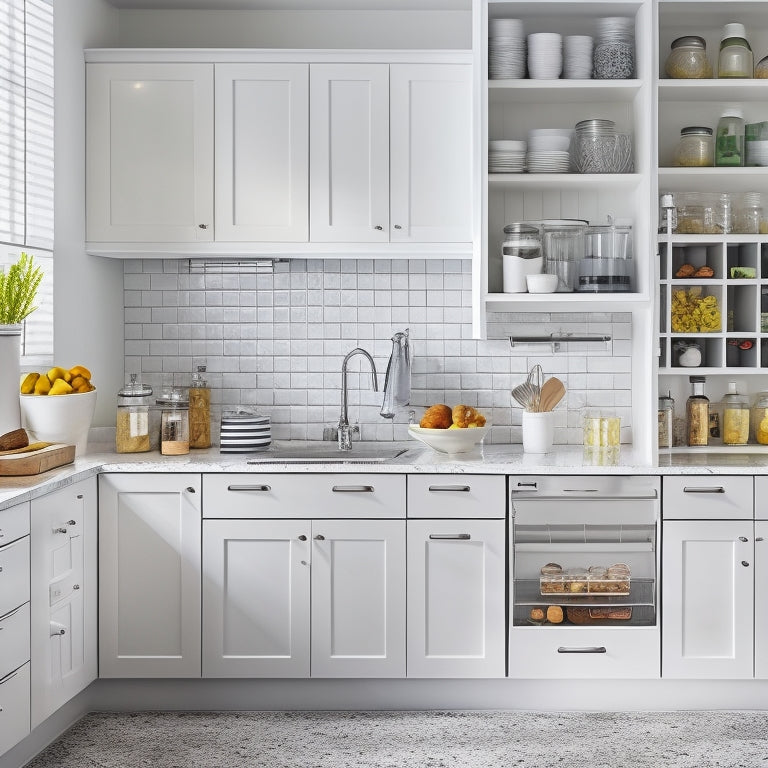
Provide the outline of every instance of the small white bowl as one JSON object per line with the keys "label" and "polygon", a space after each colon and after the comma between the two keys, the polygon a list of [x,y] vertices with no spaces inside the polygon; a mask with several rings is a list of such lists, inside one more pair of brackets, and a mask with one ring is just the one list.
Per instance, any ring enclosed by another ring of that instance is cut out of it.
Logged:
{"label": "small white bowl", "polygon": [[89,392],[60,395],[20,395],[20,403],[22,426],[28,433],[31,443],[40,441],[76,445],[76,456],[85,454],[88,435],[95,408],[97,393],[95,389]]}
{"label": "small white bowl", "polygon": [[492,426],[487,422],[484,427],[475,427],[452,429],[439,429],[423,428],[416,425],[409,425],[408,431],[411,436],[427,445],[438,453],[451,454],[466,453],[471,451],[482,442]]}
{"label": "small white bowl", "polygon": [[526,281],[528,292],[538,294],[555,292],[558,285],[558,276],[554,274],[542,273],[530,274],[526,276]]}

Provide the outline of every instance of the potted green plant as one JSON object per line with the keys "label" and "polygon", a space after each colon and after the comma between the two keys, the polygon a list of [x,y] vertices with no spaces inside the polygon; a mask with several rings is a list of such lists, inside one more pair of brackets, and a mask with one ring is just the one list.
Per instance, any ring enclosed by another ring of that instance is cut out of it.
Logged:
{"label": "potted green plant", "polygon": [[34,303],[43,275],[42,269],[34,264],[31,256],[23,252],[18,261],[6,269],[0,270],[0,435],[20,428],[21,422],[19,403],[20,365],[20,343],[23,320],[37,308]]}

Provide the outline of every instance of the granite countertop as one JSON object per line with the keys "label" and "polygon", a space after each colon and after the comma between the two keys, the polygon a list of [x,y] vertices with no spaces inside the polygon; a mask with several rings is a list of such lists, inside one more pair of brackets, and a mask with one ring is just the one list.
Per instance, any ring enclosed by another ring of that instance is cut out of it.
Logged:
{"label": "granite countertop", "polygon": [[[408,441],[399,443],[387,443],[386,447],[400,447],[407,450],[400,456],[389,461],[342,464],[323,461],[249,464],[250,455],[221,455],[217,447],[205,450],[195,450],[184,456],[163,456],[157,451],[135,454],[116,454],[112,445],[90,446],[87,455],[76,458],[74,463],[35,476],[15,477],[0,477],[0,509],[40,496],[79,480],[104,472],[285,473],[369,473],[522,474],[635,475],[768,474],[768,454],[715,452],[673,453],[660,455],[658,467],[637,461],[631,446],[623,446],[613,455],[589,453],[580,446],[556,446],[552,452],[543,455],[522,453],[522,445],[488,444],[466,454],[447,456],[436,453],[426,446]],[[314,446],[318,444],[291,441],[291,447]],[[276,447],[287,445],[277,441]]]}

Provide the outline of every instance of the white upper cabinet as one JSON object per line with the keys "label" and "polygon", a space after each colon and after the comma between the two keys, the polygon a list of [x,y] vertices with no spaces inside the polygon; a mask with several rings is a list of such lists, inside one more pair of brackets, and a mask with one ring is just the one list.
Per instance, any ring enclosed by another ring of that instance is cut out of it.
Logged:
{"label": "white upper cabinet", "polygon": [[222,241],[306,242],[308,238],[308,64],[245,63],[241,64],[216,64],[215,72],[215,240]]}
{"label": "white upper cabinet", "polygon": [[208,242],[213,238],[213,65],[178,63],[98,63],[87,67],[87,241],[182,243]]}
{"label": "white upper cabinet", "polygon": [[317,242],[363,242],[386,243],[389,239],[389,69],[386,64],[319,64],[311,66],[310,83],[310,110],[312,125],[310,144],[310,238]]}
{"label": "white upper cabinet", "polygon": [[468,65],[392,65],[390,69],[390,162],[391,230],[390,239],[394,242],[472,242],[472,174],[470,149],[472,141],[471,85],[472,70]]}

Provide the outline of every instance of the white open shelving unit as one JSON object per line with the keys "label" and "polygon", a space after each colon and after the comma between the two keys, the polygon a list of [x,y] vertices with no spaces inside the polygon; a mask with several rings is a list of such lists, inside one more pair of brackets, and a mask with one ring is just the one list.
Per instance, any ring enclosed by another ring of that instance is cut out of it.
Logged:
{"label": "white open shelving unit", "polygon": [[[713,403],[720,400],[730,381],[736,382],[739,392],[752,397],[759,391],[768,388],[768,333],[761,333],[761,305],[764,294],[768,303],[768,236],[752,234],[658,234],[657,290],[655,299],[658,336],[657,380],[658,392],[671,393],[676,403],[676,417],[684,416],[685,402],[690,392],[689,376],[699,375],[707,377],[705,392]],[[764,2],[715,2],[711,0],[657,0],[655,23],[658,59],[654,90],[657,107],[657,189],[661,192],[705,192],[736,193],[753,191],[762,193],[768,220],[768,168],[672,168],[672,156],[682,128],[691,125],[715,127],[725,105],[740,105],[747,123],[768,120],[768,80],[673,80],[665,78],[664,65],[672,40],[683,35],[699,35],[706,40],[707,52],[714,69],[723,25],[729,22],[744,22],[756,62],[768,53],[768,5]],[[670,314],[673,291],[698,285],[704,294],[717,296],[723,324],[718,332],[690,334],[672,332]],[[702,345],[703,365],[697,368],[680,367],[676,362],[675,343],[681,340],[696,340]],[[707,265],[714,269],[714,277],[706,279],[679,279],[674,276],[680,265],[687,262],[697,267]],[[731,279],[730,267],[751,266],[757,271],[754,279]],[[752,348],[742,351],[736,342],[752,341]],[[694,452],[713,449],[678,448],[673,450]],[[749,445],[749,451],[766,450],[763,446]],[[724,446],[721,450],[745,450]]]}

